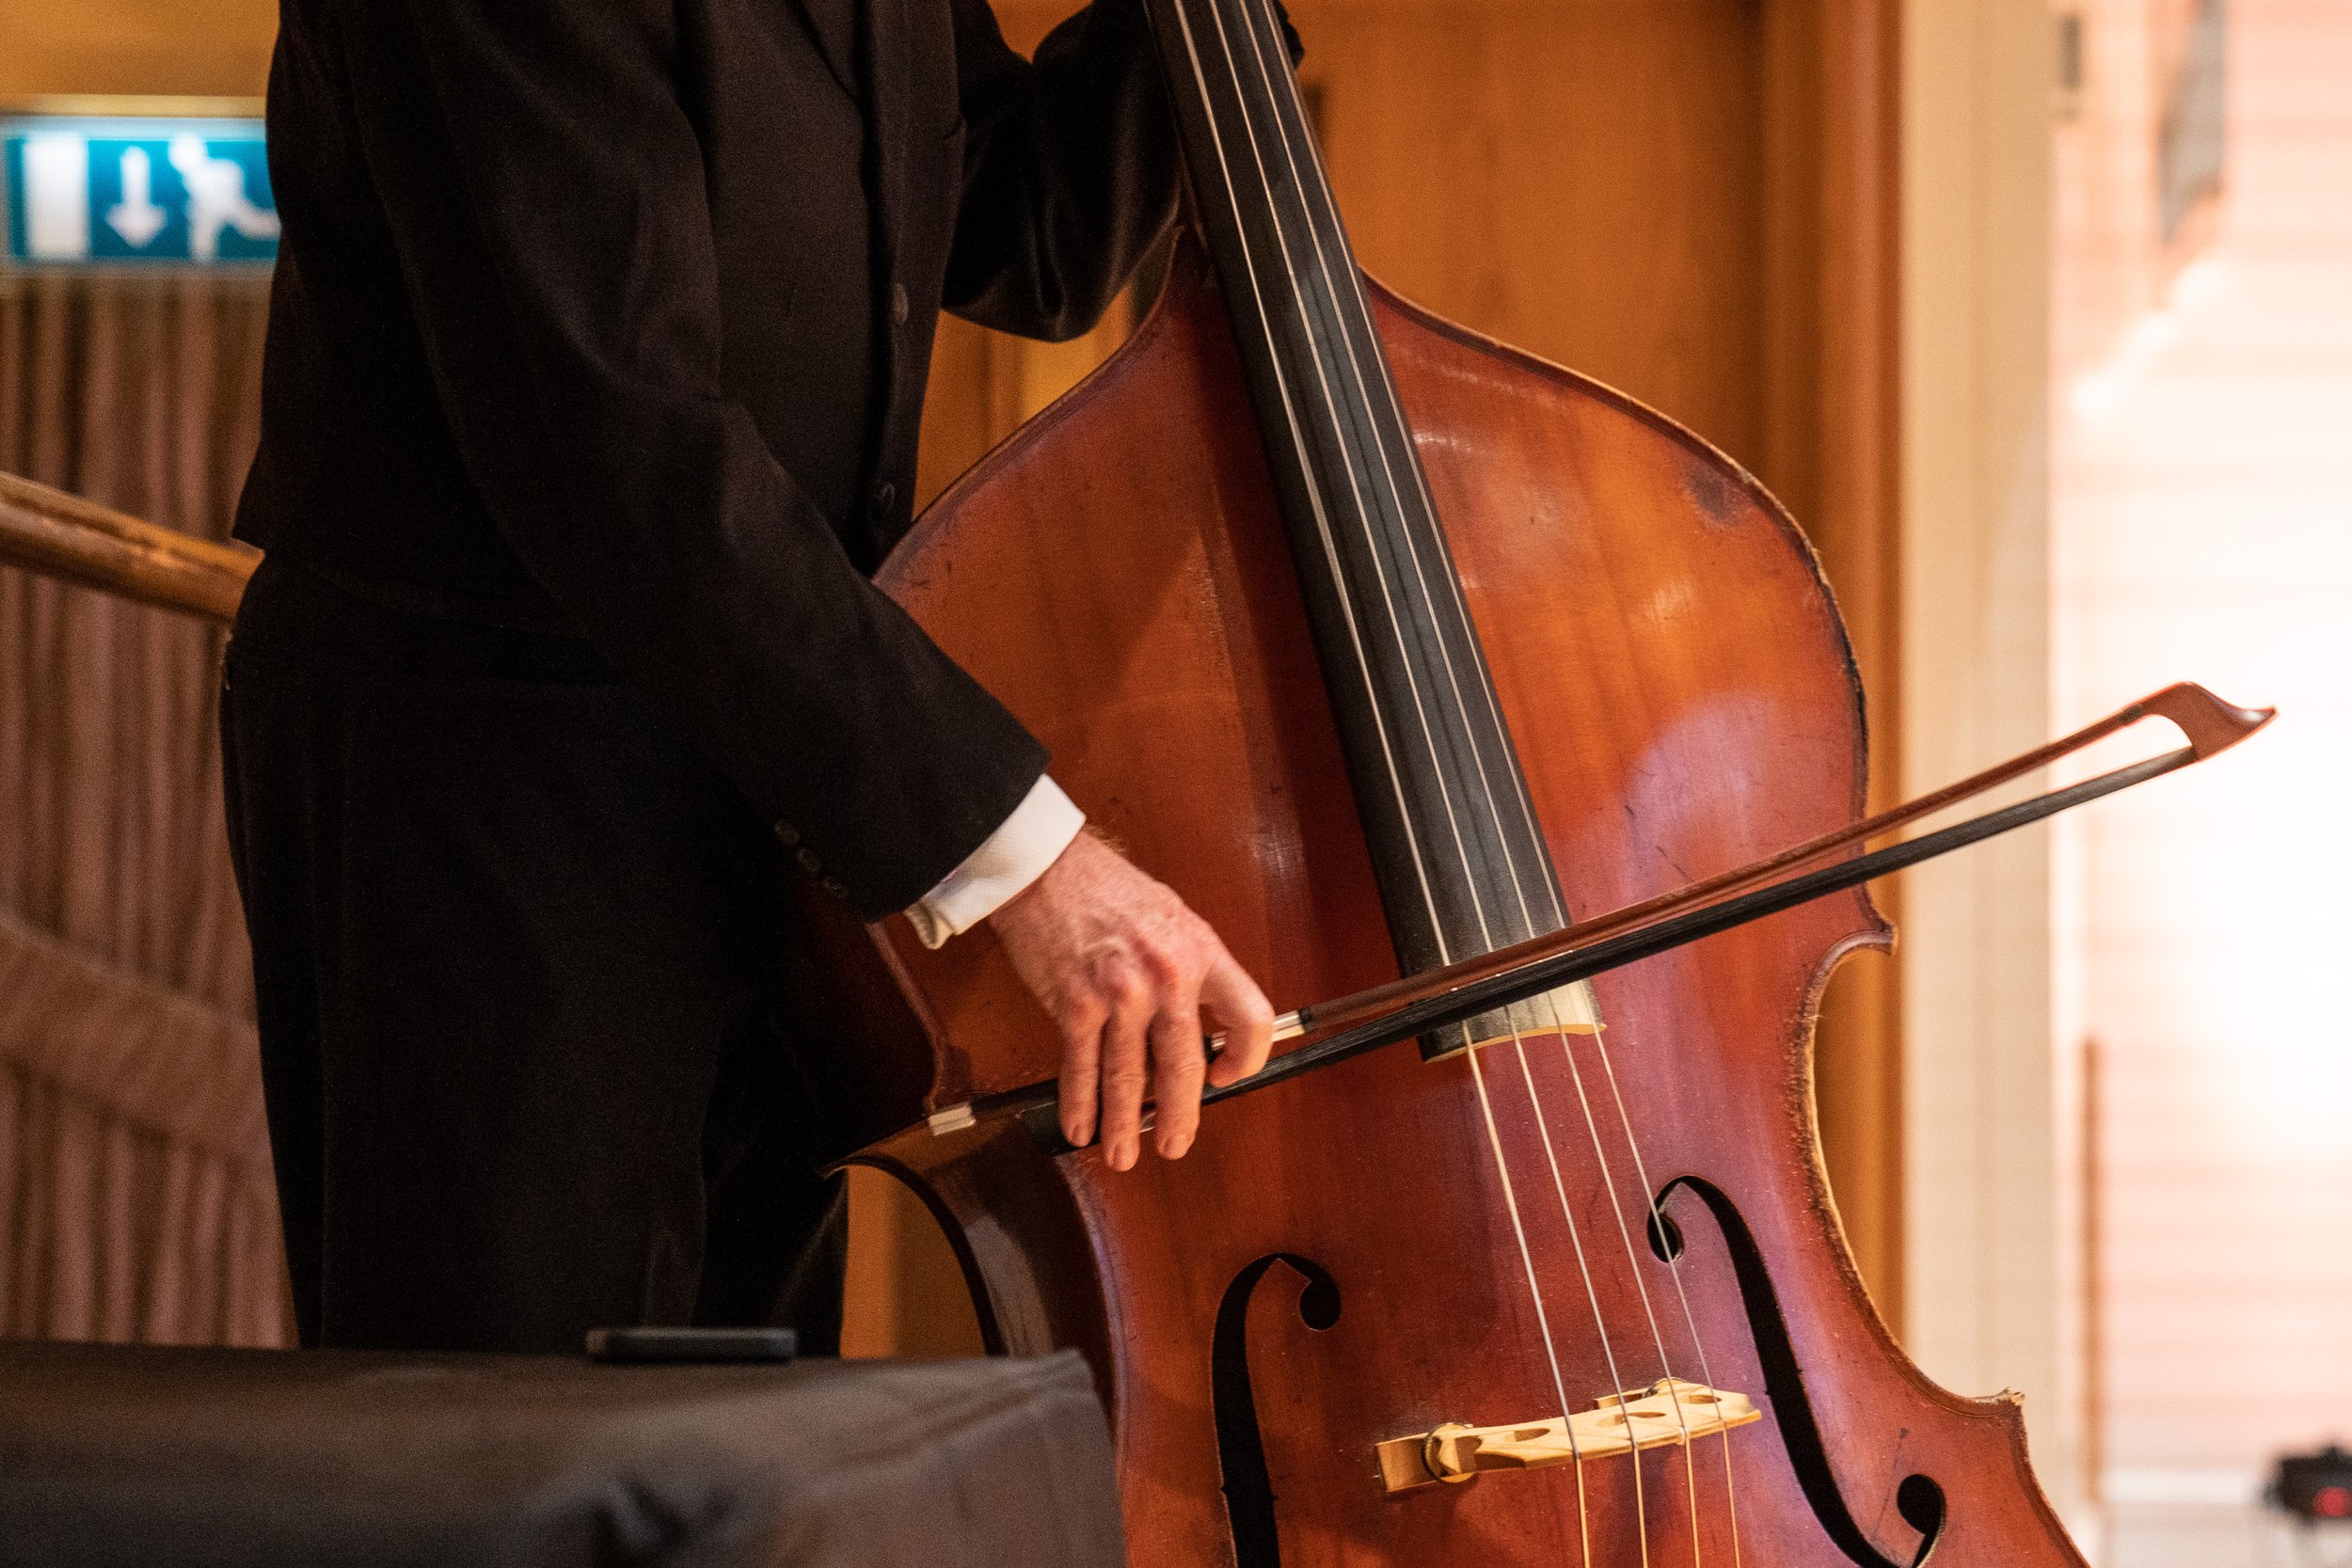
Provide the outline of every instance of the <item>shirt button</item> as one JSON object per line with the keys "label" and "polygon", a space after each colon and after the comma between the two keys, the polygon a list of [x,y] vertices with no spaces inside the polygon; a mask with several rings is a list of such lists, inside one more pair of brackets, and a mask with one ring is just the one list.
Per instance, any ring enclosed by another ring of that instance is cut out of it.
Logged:
{"label": "shirt button", "polygon": [[902,283],[893,283],[891,300],[891,314],[894,325],[904,325],[909,319],[911,310],[909,295]]}
{"label": "shirt button", "polygon": [[803,870],[813,874],[820,870],[821,863],[818,857],[810,849],[803,847],[798,850],[795,857],[797,862]]}
{"label": "shirt button", "polygon": [[795,847],[801,842],[801,835],[798,830],[788,823],[780,822],[775,825],[774,832],[776,837],[782,846],[787,848]]}
{"label": "shirt button", "polygon": [[820,880],[819,886],[824,893],[837,899],[847,899],[849,891],[845,884],[836,879],[830,877],[826,877]]}
{"label": "shirt button", "polygon": [[874,493],[874,506],[876,513],[887,515],[895,503],[897,494],[895,484],[888,481],[883,481],[877,487]]}

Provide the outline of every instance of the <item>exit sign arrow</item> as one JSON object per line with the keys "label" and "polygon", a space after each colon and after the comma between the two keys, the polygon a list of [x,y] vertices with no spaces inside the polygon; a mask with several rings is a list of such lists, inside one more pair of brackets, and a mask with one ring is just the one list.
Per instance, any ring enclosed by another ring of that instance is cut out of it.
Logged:
{"label": "exit sign arrow", "polygon": [[167,213],[152,200],[152,167],[149,153],[141,148],[130,148],[119,155],[122,199],[104,214],[106,223],[134,249],[145,248],[169,221]]}

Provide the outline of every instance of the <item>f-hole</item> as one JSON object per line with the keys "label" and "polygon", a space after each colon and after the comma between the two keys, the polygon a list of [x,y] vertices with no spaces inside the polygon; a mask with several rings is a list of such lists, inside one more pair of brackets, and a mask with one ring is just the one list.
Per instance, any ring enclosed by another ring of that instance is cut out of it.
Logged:
{"label": "f-hole", "polygon": [[1237,1274],[1225,1291],[1217,1314],[1212,1351],[1213,1406],[1220,1465],[1236,1568],[1277,1568],[1280,1560],[1274,1494],[1256,1410],[1249,1368],[1248,1323],[1250,1300],[1263,1276],[1277,1263],[1285,1264],[1303,1280],[1297,1303],[1300,1318],[1310,1329],[1326,1330],[1336,1324],[1342,1308],[1339,1290],[1327,1272],[1309,1259],[1291,1253],[1275,1253],[1258,1259]]}
{"label": "f-hole", "polygon": [[1658,1196],[1649,1235],[1652,1251],[1663,1259],[1680,1256],[1685,1242],[1679,1227],[1664,1216],[1664,1208],[1679,1189],[1687,1189],[1703,1200],[1724,1237],[1741,1295],[1775,1421],[1800,1485],[1824,1530],[1851,1561],[1863,1568],[1922,1568],[1940,1537],[1947,1517],[1947,1494],[1932,1478],[1915,1473],[1902,1480],[1896,1492],[1897,1512],[1922,1538],[1908,1564],[1899,1564],[1876,1550],[1850,1513],[1835,1477],[1765,1260],[1742,1215],[1723,1190],[1698,1178],[1684,1177],[1668,1183]]}

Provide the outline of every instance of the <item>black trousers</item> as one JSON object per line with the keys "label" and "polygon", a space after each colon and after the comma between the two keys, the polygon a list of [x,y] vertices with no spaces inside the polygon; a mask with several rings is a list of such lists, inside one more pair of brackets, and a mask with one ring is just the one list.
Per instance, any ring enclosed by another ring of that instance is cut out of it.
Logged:
{"label": "black trousers", "polygon": [[299,1333],[310,1346],[576,1352],[588,1327],[625,1323],[792,1323],[818,1353],[837,1343],[843,1246],[842,1192],[806,1159],[810,1129],[786,1054],[774,988],[776,845],[750,805],[675,737],[584,642],[415,616],[272,557],[247,592],[226,661],[222,707],[230,841],[252,942],[269,1124]]}

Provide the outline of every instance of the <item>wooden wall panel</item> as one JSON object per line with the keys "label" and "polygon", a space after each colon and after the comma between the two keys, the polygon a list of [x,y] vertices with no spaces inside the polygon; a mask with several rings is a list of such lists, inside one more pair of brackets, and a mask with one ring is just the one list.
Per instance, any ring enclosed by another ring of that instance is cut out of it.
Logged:
{"label": "wooden wall panel", "polygon": [[[1764,21],[1754,0],[1298,0],[1290,9],[1309,46],[1304,76],[1321,110],[1327,162],[1359,252],[1367,268],[1406,295],[1474,328],[1612,382],[1687,423],[1753,467],[1762,457],[1765,426]],[[973,330],[949,323],[934,388],[935,425],[967,430],[977,398],[968,384]],[[1015,46],[1030,47],[1065,8],[1000,4],[998,11]],[[1073,379],[1091,359],[1065,359]]]}
{"label": "wooden wall panel", "polygon": [[[1766,29],[1766,158],[1763,441],[1756,470],[1806,528],[1839,603],[1869,704],[1871,807],[1891,806],[1901,794],[1899,639],[1899,24],[1886,0],[1819,0],[1773,8]],[[1902,1104],[1899,971],[1884,955],[1860,954],[1842,967],[1826,996],[1816,1042],[1817,1103],[1826,1160],[1851,1248],[1883,1316],[1900,1331],[1902,1323]],[[1900,880],[1873,890],[1884,912],[1900,925]]]}
{"label": "wooden wall panel", "polygon": [[24,0],[0,7],[0,103],[46,95],[174,95],[206,97],[259,95],[264,87],[277,20],[275,0],[59,0],[56,3]]}
{"label": "wooden wall panel", "polygon": [[1480,330],[1609,381],[1692,426],[1750,466],[1762,451],[1762,172],[1760,9],[1743,0],[1659,0],[1378,9],[1302,3],[1311,77],[1323,85],[1331,170],[1365,265],[1406,294]]}

